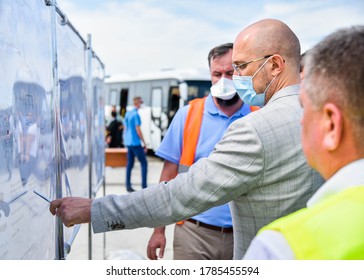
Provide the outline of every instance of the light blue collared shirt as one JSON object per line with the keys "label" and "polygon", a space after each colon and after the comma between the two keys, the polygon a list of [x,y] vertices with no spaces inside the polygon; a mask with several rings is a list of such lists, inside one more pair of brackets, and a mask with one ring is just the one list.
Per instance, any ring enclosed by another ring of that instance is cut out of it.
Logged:
{"label": "light blue collared shirt", "polygon": [[[198,142],[194,162],[198,161],[200,158],[207,157],[212,151],[217,143],[220,141],[229,125],[234,121],[250,113],[251,111],[249,106],[245,104],[234,114],[230,117],[229,117],[218,109],[215,104],[211,95],[209,95],[205,101],[204,113]],[[178,110],[161,144],[156,153],[156,155],[175,164],[179,164],[183,145],[183,135],[185,123],[189,107],[189,104]],[[232,221],[230,211],[228,204],[223,205],[212,208],[192,218],[201,222],[212,225],[222,227],[232,227]]]}
{"label": "light blue collared shirt", "polygon": [[141,126],[141,121],[137,108],[133,108],[130,112],[129,110],[125,115],[124,122],[125,129],[124,130],[124,142],[125,146],[137,146],[141,145],[141,141],[136,131],[136,126]]}

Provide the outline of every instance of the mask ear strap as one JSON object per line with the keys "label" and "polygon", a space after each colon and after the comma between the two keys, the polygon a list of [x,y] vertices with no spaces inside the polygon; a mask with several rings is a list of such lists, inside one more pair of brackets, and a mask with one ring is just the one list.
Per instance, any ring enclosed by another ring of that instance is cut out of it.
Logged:
{"label": "mask ear strap", "polygon": [[261,65],[253,75],[252,78],[253,79],[256,74],[260,71],[265,64],[266,64],[270,57],[268,58],[267,58],[265,62]]}
{"label": "mask ear strap", "polygon": [[268,85],[263,93],[265,94],[274,80],[275,80],[277,76],[275,76]]}

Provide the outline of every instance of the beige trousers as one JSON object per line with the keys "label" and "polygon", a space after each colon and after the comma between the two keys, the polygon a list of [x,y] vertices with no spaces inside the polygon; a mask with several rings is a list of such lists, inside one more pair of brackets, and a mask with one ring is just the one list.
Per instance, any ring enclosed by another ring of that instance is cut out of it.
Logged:
{"label": "beige trousers", "polygon": [[174,251],[173,260],[229,260],[233,259],[233,233],[222,233],[218,231],[200,226],[187,221],[182,225],[175,225],[173,247]]}

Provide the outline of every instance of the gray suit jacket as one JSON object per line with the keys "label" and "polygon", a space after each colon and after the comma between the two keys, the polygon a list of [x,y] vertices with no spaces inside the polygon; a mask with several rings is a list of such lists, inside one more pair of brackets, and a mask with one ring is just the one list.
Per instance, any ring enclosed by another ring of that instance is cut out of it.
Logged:
{"label": "gray suit jacket", "polygon": [[234,259],[241,259],[254,236],[260,228],[274,220],[304,207],[306,202],[323,182],[322,178],[308,166],[302,151],[300,136],[300,121],[302,110],[298,101],[299,85],[284,88],[275,94],[265,107],[231,124],[225,135],[208,158],[201,159],[191,167],[187,173],[180,174],[173,180],[149,187],[144,190],[127,195],[117,196],[113,195],[94,200],[91,209],[92,222],[94,233],[119,229],[131,229],[141,227],[156,227],[173,223],[195,215],[215,206],[230,202],[234,227]]}

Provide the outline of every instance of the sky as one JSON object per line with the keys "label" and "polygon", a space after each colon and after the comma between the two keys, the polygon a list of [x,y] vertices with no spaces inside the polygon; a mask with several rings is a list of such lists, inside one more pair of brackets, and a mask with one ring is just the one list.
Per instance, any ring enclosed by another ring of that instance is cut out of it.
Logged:
{"label": "sky", "polygon": [[93,49],[104,64],[106,75],[123,74],[136,74],[142,72],[157,71],[174,68],[203,68],[208,69],[207,56],[210,49],[221,44],[234,41],[238,33],[250,24],[265,18],[271,18],[278,19],[286,23],[296,34],[300,40],[302,53],[312,47],[326,36],[338,29],[364,23],[364,0],[299,0],[295,1],[281,0],[183,0],[57,0],[58,6],[67,16],[70,21],[83,38],[87,39],[87,34],[91,34]]}

